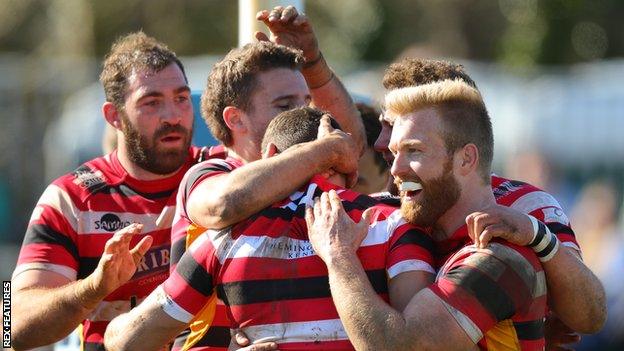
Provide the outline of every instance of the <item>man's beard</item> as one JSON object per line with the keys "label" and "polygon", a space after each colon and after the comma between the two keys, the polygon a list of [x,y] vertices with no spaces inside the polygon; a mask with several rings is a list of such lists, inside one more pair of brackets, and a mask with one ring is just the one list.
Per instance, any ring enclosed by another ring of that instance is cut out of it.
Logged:
{"label": "man's beard", "polygon": [[[401,198],[401,212],[404,218],[409,222],[416,225],[424,227],[430,227],[434,225],[442,215],[448,211],[458,200],[461,192],[459,184],[452,174],[452,159],[449,159],[445,164],[441,175],[431,180],[424,182],[417,177],[415,181],[419,182],[423,188],[419,194],[420,200],[416,201],[405,200],[404,194]],[[406,182],[411,180],[402,180]]]}
{"label": "man's beard", "polygon": [[[165,175],[173,173],[183,165],[187,159],[192,137],[192,132],[178,124],[174,125],[166,124],[156,130],[150,141],[146,135],[141,135],[137,129],[133,126],[125,114],[122,113],[122,129],[127,147],[128,155],[131,161],[148,172],[160,175]],[[158,140],[170,132],[176,132],[182,134],[183,142],[182,146],[178,149],[172,149],[168,148],[163,150],[158,147]]]}

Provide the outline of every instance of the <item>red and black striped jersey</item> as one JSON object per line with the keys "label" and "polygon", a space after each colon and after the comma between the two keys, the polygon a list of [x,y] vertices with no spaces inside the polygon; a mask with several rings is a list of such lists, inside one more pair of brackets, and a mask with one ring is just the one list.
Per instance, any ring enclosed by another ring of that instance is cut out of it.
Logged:
{"label": "red and black striped jersey", "polygon": [[175,197],[179,184],[187,170],[200,159],[202,153],[200,149],[193,147],[189,151],[188,160],[177,173],[165,179],[146,181],[135,179],[126,172],[118,160],[116,151],[108,155],[86,162],[73,172],[60,177],[48,186],[39,200],[30,219],[13,277],[29,270],[43,270],[55,272],[73,280],[85,278],[94,271],[104,250],[105,243],[118,230],[134,222],[143,223],[143,233],[132,240],[131,245],[135,245],[145,234],[153,237],[153,244],[140,263],[137,271],[131,280],[106,297],[83,323],[83,349],[88,350],[103,349],[102,340],[107,323],[117,315],[130,309],[131,305],[139,302],[168,277],[170,258],[170,231],[174,215]]}
{"label": "red and black striped jersey", "polygon": [[470,338],[483,350],[543,350],[545,345],[544,336],[544,320],[547,310],[547,293],[545,276],[541,265],[535,253],[529,248],[514,245],[502,240],[494,239],[486,249],[476,249],[468,236],[467,229],[464,225],[449,240],[456,242],[464,241],[466,245],[457,251],[450,253],[450,257],[438,273],[435,283],[429,287],[442,301],[447,309]]}
{"label": "red and black striped jersey", "polygon": [[492,188],[497,203],[517,210],[530,215],[545,223],[552,233],[556,235],[563,245],[573,248],[580,253],[581,251],[570,224],[569,220],[558,201],[550,194],[530,184],[518,181],[507,179],[493,174],[491,178],[492,184]]}
{"label": "red and black striped jersey", "polygon": [[[221,145],[221,149],[211,148],[209,154],[209,159],[194,166],[188,171],[181,182],[176,201],[176,213],[173,224],[171,234],[172,249],[170,271],[174,271],[177,264],[189,245],[207,229],[193,223],[187,212],[186,205],[188,197],[198,184],[202,181],[211,177],[232,171],[242,165],[241,161],[227,156]],[[173,351],[184,350],[203,351],[207,350],[216,351],[226,351],[230,342],[230,323],[226,315],[226,310],[223,302],[217,299],[215,312],[213,304],[207,304],[202,312],[198,313],[190,326],[190,330],[187,330],[177,337],[173,346]]]}
{"label": "red and black striped jersey", "polygon": [[196,239],[183,256],[168,280],[162,286],[166,296],[162,301],[164,310],[174,318],[188,323],[217,294],[225,304],[232,328],[241,328],[254,341],[275,338],[281,350],[341,350],[353,348],[342,325],[331,297],[326,266],[315,253],[308,239],[304,215],[306,206],[324,191],[336,189],[346,211],[355,221],[359,221],[363,210],[374,207],[373,222],[357,253],[373,287],[380,297],[388,302],[388,281],[400,273],[410,271],[426,271],[433,274],[433,241],[427,233],[407,223],[396,208],[380,204],[370,197],[348,190],[339,188],[317,175],[309,184],[285,199],[235,225],[222,230],[208,230]]}

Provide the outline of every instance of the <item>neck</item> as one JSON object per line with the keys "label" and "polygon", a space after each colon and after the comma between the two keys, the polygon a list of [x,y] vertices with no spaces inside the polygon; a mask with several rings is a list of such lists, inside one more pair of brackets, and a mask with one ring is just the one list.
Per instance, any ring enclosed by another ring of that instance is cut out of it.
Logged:
{"label": "neck", "polygon": [[240,145],[235,142],[230,146],[226,148],[227,152],[227,156],[235,158],[243,162],[244,164],[255,161],[261,158],[261,155],[256,146],[250,144],[246,147]]}
{"label": "neck", "polygon": [[136,179],[141,180],[148,181],[162,179],[169,177],[176,173],[180,168],[176,169],[175,171],[168,174],[161,175],[150,172],[142,168],[130,160],[125,143],[118,140],[117,158],[124,169],[130,176]]}
{"label": "neck", "polygon": [[481,181],[478,181],[478,185],[475,183],[463,186],[460,196],[456,204],[444,213],[438,220],[434,226],[434,238],[437,240],[443,240],[452,236],[454,232],[464,225],[466,217],[471,213],[482,210],[496,203],[490,184],[485,184]]}

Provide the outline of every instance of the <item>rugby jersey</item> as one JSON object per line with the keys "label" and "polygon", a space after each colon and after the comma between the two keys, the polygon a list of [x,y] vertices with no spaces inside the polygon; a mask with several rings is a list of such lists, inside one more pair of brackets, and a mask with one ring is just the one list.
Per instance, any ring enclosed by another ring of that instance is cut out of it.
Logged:
{"label": "rugby jersey", "polygon": [[186,162],[176,174],[164,179],[145,181],[133,178],[122,167],[115,151],[108,155],[86,162],[74,171],[55,180],[48,186],[39,200],[30,219],[13,277],[25,271],[35,269],[56,272],[72,280],[83,279],[94,271],[104,250],[105,242],[113,236],[114,232],[134,222],[144,224],[142,233],[131,240],[131,245],[136,245],[146,234],[154,238],[152,245],[140,263],[136,273],[129,281],[107,296],[82,323],[83,350],[103,350],[103,335],[108,322],[116,316],[129,310],[132,304],[137,304],[156,287],[168,277],[170,258],[170,231],[174,215],[175,197],[179,184],[187,170],[200,159],[202,153],[200,149],[192,147]]}
{"label": "rugby jersey", "polygon": [[[464,246],[457,251],[448,252],[440,251],[440,255],[450,257],[439,271],[434,284],[429,287],[440,299],[469,337],[483,350],[543,350],[545,346],[544,335],[544,320],[547,310],[547,293],[545,276],[541,265],[536,255],[530,248],[514,245],[502,240],[494,239],[486,249],[476,249],[468,235],[467,226],[462,226],[447,240],[453,242],[463,242]],[[442,242],[441,248],[448,248],[456,245]]]}
{"label": "rugby jersey", "polygon": [[[231,171],[243,165],[241,161],[227,156],[226,151],[222,145],[209,149],[209,159],[192,167],[183,178],[176,198],[176,212],[173,223],[171,234],[172,249],[170,271],[173,272],[178,262],[188,247],[206,228],[195,225],[188,215],[186,207],[187,199],[196,186],[205,179]],[[230,323],[226,315],[226,309],[221,300],[215,299],[206,304],[203,310],[198,313],[189,328],[176,338],[173,347],[174,351],[185,350],[202,351],[206,350],[217,351],[226,351],[231,340],[230,331]]]}
{"label": "rugby jersey", "polygon": [[252,341],[274,339],[282,350],[344,350],[353,348],[341,323],[331,297],[326,266],[314,252],[308,238],[304,215],[306,205],[312,205],[313,198],[330,189],[336,189],[349,216],[358,222],[364,209],[374,206],[373,222],[357,253],[373,287],[382,299],[388,302],[388,280],[403,272],[420,270],[433,273],[432,240],[425,232],[407,223],[396,208],[379,204],[372,198],[349,190],[341,189],[317,175],[308,185],[290,196],[235,225],[222,230],[208,230],[195,240],[162,287],[165,297],[161,299],[164,310],[174,318],[188,323],[216,293],[225,304],[232,327],[241,328]]}

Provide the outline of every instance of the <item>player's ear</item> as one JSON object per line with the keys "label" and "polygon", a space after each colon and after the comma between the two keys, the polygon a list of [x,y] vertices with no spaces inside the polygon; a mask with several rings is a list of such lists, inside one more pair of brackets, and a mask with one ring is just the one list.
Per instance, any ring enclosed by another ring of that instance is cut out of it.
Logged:
{"label": "player's ear", "polygon": [[102,107],[102,112],[107,123],[116,129],[121,131],[122,125],[120,112],[118,109],[112,102],[105,102]]}
{"label": "player's ear", "polygon": [[479,161],[479,155],[477,145],[469,143],[462,148],[456,152],[455,157],[456,164],[459,168],[459,173],[464,176],[478,169]]}
{"label": "player's ear", "polygon": [[223,111],[222,115],[225,123],[230,130],[236,132],[242,133],[248,131],[242,119],[244,112],[240,109],[234,106],[227,106]]}
{"label": "player's ear", "polygon": [[264,158],[268,158],[280,153],[277,147],[274,143],[269,142],[266,147],[263,153],[262,157]]}

